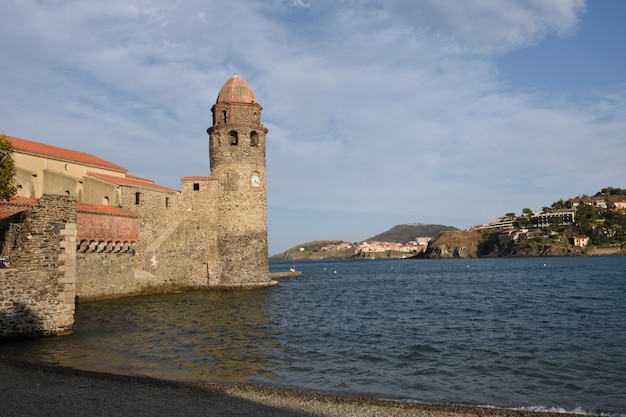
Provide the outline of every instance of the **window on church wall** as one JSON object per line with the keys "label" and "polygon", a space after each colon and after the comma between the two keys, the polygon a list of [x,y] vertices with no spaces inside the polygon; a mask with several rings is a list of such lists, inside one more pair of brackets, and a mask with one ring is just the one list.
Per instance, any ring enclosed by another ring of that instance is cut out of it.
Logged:
{"label": "window on church wall", "polygon": [[140,192],[136,192],[135,195],[135,204],[138,205],[140,204],[141,200],[141,194]]}
{"label": "window on church wall", "polygon": [[227,112],[226,110],[222,110],[222,123],[227,123]]}
{"label": "window on church wall", "polygon": [[193,186],[193,190],[195,191],[199,191],[200,189],[200,184],[198,183],[194,183]]}
{"label": "window on church wall", "polygon": [[165,207],[168,208],[169,208],[169,197],[166,197],[165,200]]}
{"label": "window on church wall", "polygon": [[233,147],[234,146],[238,145],[238,133],[235,131],[231,131],[230,134],[230,143]]}
{"label": "window on church wall", "polygon": [[253,147],[257,147],[259,139],[258,138],[258,133],[254,131],[253,130],[250,134],[250,146]]}

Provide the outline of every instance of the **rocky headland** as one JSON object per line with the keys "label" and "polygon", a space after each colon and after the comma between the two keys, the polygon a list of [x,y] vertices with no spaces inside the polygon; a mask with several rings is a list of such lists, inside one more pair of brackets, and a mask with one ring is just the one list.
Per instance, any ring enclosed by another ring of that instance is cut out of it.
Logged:
{"label": "rocky headland", "polygon": [[467,231],[443,232],[429,242],[428,249],[417,257],[430,259],[465,258],[492,257],[523,257],[546,256],[579,256],[588,254],[586,248],[575,247],[567,242],[547,241],[545,239],[503,242],[499,241],[499,233],[488,233],[475,230]]}

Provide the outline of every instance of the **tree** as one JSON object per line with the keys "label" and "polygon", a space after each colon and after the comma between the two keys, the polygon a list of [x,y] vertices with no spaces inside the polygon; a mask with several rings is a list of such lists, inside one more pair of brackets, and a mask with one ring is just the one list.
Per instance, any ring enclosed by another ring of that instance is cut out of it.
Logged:
{"label": "tree", "polygon": [[518,226],[516,227],[523,228],[527,227],[530,223],[531,221],[529,217],[519,216],[521,217],[517,217],[516,221],[513,224]]}
{"label": "tree", "polygon": [[561,216],[551,216],[549,220],[550,226],[551,226],[556,229],[563,225],[564,222]]}
{"label": "tree", "polygon": [[562,199],[552,204],[552,208],[558,210],[566,209],[567,207],[564,201]]}
{"label": "tree", "polygon": [[598,214],[594,207],[589,205],[581,205],[577,207],[576,214],[576,222],[578,230],[578,233],[584,234],[588,234],[588,235],[593,233],[593,229],[597,222],[598,218]]}
{"label": "tree", "polygon": [[595,194],[597,195],[599,194],[607,196],[610,195],[624,195],[626,194],[626,190],[619,188],[609,187],[607,187],[602,189],[601,193]]}
{"label": "tree", "polygon": [[13,156],[13,145],[3,133],[0,137],[0,199],[9,201],[17,192],[17,188],[15,185],[15,175],[16,173]]}

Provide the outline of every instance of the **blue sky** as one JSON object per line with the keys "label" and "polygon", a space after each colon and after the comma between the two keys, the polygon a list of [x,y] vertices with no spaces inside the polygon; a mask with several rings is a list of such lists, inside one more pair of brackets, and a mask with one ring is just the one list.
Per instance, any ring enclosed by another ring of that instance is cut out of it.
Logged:
{"label": "blue sky", "polygon": [[184,175],[209,175],[207,128],[212,120],[210,110],[223,83],[236,72],[250,84],[263,108],[263,123],[268,129],[268,226],[270,255],[316,238],[360,241],[401,223],[436,223],[466,228],[527,207],[537,210],[559,199],[596,192],[607,186],[626,188],[626,55],[624,51],[626,4],[623,0],[361,0],[267,0],[263,1],[145,0],[4,0],[0,6],[0,129],[6,134],[92,153],[128,168],[129,172],[177,189]]}

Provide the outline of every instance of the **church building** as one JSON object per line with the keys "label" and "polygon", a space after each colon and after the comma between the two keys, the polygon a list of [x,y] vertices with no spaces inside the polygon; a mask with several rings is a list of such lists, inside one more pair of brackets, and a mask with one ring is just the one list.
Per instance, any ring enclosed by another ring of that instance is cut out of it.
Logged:
{"label": "church building", "polygon": [[[266,169],[266,129],[261,122],[262,109],[249,85],[235,73],[222,87],[212,108],[212,123],[207,130],[209,139],[210,175],[188,175],[181,178],[181,190],[171,189],[131,174],[123,167],[90,154],[15,137],[6,136],[13,146],[18,193],[10,202],[0,202],[0,217],[3,228],[13,230],[22,215],[45,195],[62,195],[76,202],[76,297],[80,300],[94,300],[149,293],[167,292],[188,288],[250,289],[275,285],[269,276],[267,232]],[[16,256],[8,239],[17,239],[10,233],[6,233],[1,255],[9,261]]]}

